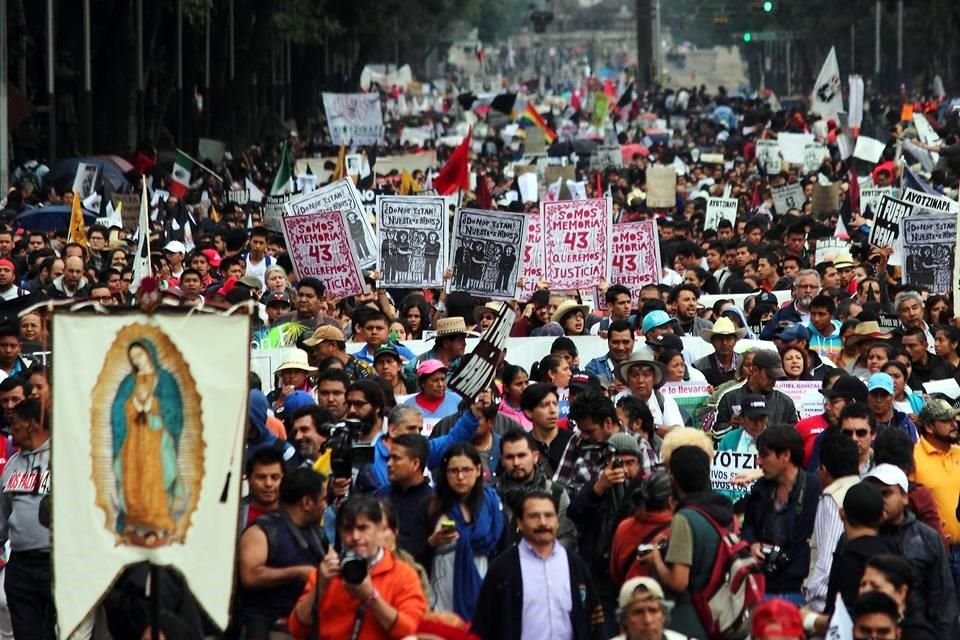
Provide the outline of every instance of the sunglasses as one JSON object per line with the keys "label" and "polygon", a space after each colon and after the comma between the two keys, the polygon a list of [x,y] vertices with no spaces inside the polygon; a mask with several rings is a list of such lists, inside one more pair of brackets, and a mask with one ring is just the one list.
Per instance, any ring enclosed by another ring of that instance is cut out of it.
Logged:
{"label": "sunglasses", "polygon": [[843,429],[842,433],[848,437],[852,437],[855,436],[859,438],[866,438],[871,432],[869,428],[858,428],[860,429],[849,430]]}

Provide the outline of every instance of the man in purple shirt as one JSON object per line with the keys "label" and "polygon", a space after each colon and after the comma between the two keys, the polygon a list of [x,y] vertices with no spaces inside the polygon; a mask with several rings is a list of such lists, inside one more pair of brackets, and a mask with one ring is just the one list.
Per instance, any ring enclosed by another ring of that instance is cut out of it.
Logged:
{"label": "man in purple shirt", "polygon": [[524,496],[516,522],[523,540],[497,558],[490,566],[484,580],[476,607],[477,611],[498,612],[494,615],[477,616],[471,630],[485,640],[515,639],[520,640],[548,638],[552,640],[600,640],[605,638],[603,610],[593,585],[587,564],[574,553],[569,553],[556,540],[559,523],[556,502],[549,492],[531,491]]}

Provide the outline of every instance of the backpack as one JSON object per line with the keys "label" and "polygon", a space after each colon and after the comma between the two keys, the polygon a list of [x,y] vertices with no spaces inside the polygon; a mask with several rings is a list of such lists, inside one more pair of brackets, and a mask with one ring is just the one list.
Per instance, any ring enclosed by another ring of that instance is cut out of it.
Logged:
{"label": "backpack", "polygon": [[747,637],[750,631],[751,613],[754,607],[763,602],[765,593],[765,578],[760,563],[753,557],[749,544],[732,531],[722,526],[702,509],[694,506],[683,507],[701,515],[716,531],[719,537],[716,555],[708,580],[702,589],[691,594],[691,602],[710,640],[738,640]]}

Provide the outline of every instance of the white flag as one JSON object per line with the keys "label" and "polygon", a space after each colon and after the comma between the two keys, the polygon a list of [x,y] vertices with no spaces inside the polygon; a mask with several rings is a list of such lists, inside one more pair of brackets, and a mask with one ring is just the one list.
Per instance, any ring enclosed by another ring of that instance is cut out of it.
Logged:
{"label": "white flag", "polygon": [[247,177],[245,180],[245,186],[249,193],[249,201],[253,202],[258,203],[262,202],[264,195],[262,191]]}
{"label": "white flag", "polygon": [[840,594],[837,594],[834,612],[830,619],[827,631],[824,637],[834,640],[853,640],[853,622],[845,605]]}
{"label": "white flag", "polygon": [[132,279],[129,289],[133,294],[137,291],[143,278],[151,275],[150,250],[149,238],[150,234],[150,220],[148,210],[148,201],[145,182],[144,181],[141,201],[138,231],[138,240],[137,251],[133,261]]}
{"label": "white flag", "polygon": [[851,75],[848,80],[849,82],[849,104],[848,125],[851,130],[858,130],[861,128],[863,116],[863,99],[864,85],[863,78],[858,75]]}
{"label": "white flag", "polygon": [[843,111],[843,107],[840,74],[835,49],[832,47],[817,78],[812,97],[812,110],[825,118],[836,118],[839,113]]}

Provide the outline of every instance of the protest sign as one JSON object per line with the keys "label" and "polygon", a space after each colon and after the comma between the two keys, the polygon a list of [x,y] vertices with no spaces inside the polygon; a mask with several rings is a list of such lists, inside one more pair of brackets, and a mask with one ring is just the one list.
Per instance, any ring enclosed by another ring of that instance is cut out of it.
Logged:
{"label": "protest sign", "polygon": [[710,468],[711,486],[713,490],[726,496],[735,502],[749,494],[753,483],[743,486],[733,484],[733,478],[741,474],[758,470],[756,453],[742,453],[731,451],[716,451]]}
{"label": "protest sign", "polygon": [[590,170],[596,170],[603,171],[610,167],[614,167],[619,168],[623,166],[623,157],[619,146],[602,146],[597,148],[591,153]]}
{"label": "protest sign", "polygon": [[694,428],[702,428],[697,416],[699,411],[707,402],[710,396],[710,386],[706,383],[682,382],[667,382],[661,388],[661,392],[675,400],[679,408],[692,418]]}
{"label": "protest sign", "polygon": [[348,177],[360,178],[362,163],[363,159],[361,154],[347,154],[345,157],[345,166]]}
{"label": "protest sign", "polygon": [[925,193],[907,187],[900,196],[902,201],[913,205],[913,213],[951,213],[957,215],[960,211],[960,203],[947,197]]}
{"label": "protest sign", "polygon": [[880,141],[865,135],[860,135],[856,141],[853,156],[873,164],[876,164],[881,158],[886,145]]}
{"label": "protest sign", "polygon": [[565,181],[574,181],[576,178],[575,166],[571,165],[563,166],[552,165],[546,167],[543,172],[545,184],[553,184],[559,179]]}
{"label": "protest sign", "polygon": [[887,195],[892,197],[896,197],[893,193],[891,187],[886,187],[878,188],[871,187],[867,188],[861,188],[860,193],[860,211],[861,215],[867,218],[873,218],[875,215],[883,195]]}
{"label": "protest sign", "polygon": [[526,242],[527,224],[523,213],[486,211],[471,209],[460,209],[455,216],[451,248],[453,275],[451,290],[464,291],[480,297],[514,299],[522,265],[520,258]]}
{"label": "protest sign", "polygon": [[778,134],[779,148],[784,161],[792,165],[804,165],[806,160],[805,156],[806,146],[814,143],[815,136],[812,134],[806,134],[782,132]]}
{"label": "protest sign", "polygon": [[777,140],[758,140],[756,144],[756,154],[758,167],[767,175],[778,175],[781,171],[782,167],[779,144]]}
{"label": "protest sign", "polygon": [[677,174],[673,166],[662,166],[656,165],[647,168],[647,186],[646,203],[648,208],[667,208],[672,209],[676,207],[676,188]]}
{"label": "protest sign", "polygon": [[803,186],[799,183],[786,184],[786,185],[771,187],[771,193],[774,200],[774,206],[775,210],[778,215],[784,215],[791,209],[801,209],[806,201]]}
{"label": "protest sign", "polygon": [[819,170],[825,158],[829,158],[829,151],[827,145],[821,143],[813,142],[805,145],[803,161],[804,169],[806,173],[813,173]]}
{"label": "protest sign", "polygon": [[198,158],[204,162],[208,161],[215,166],[220,165],[224,159],[226,147],[225,143],[219,140],[200,137],[198,141]]}
{"label": "protest sign", "polygon": [[245,188],[243,189],[239,189],[227,191],[225,194],[225,201],[237,204],[241,206],[247,204],[250,200],[250,190]]}
{"label": "protest sign", "polygon": [[839,203],[840,183],[836,182],[826,185],[820,184],[818,181],[814,186],[811,207],[813,214],[828,214],[839,210],[840,205]]}
{"label": "protest sign", "polygon": [[114,208],[120,207],[120,211],[123,228],[129,230],[136,230],[139,225],[139,219],[141,199],[141,194],[137,193],[130,193],[128,194],[111,194],[111,198],[113,202]]}
{"label": "protest sign", "polygon": [[521,275],[524,280],[522,300],[528,300],[537,288],[537,283],[546,276],[543,257],[543,240],[542,236],[543,220],[541,212],[525,214],[526,234],[526,244],[523,251],[522,270]]}
{"label": "protest sign", "polygon": [[903,273],[903,283],[924,288],[935,294],[944,294],[951,291],[955,257],[953,252],[957,230],[957,218],[955,214],[912,215],[902,220],[902,240],[904,264]]}
{"label": "protest sign", "polygon": [[824,396],[818,392],[822,387],[822,382],[814,380],[778,380],[774,387],[791,398],[799,414],[801,419],[822,413],[824,405]]}
{"label": "protest sign", "polygon": [[85,199],[95,192],[96,188],[96,183],[99,172],[99,165],[91,163],[78,162],[76,171],[72,187],[72,191],[80,196],[81,200]]}
{"label": "protest sign", "polygon": [[378,196],[377,201],[377,239],[380,252],[377,261],[377,270],[381,273],[378,287],[419,288],[444,286],[443,274],[446,257],[445,247],[448,236],[448,218],[443,198],[419,196]]}
{"label": "protest sign", "polygon": [[544,153],[546,150],[546,143],[544,133],[544,131],[538,127],[531,127],[525,130],[524,147],[524,153]]}
{"label": "protest sign", "polygon": [[482,392],[489,389],[494,380],[496,372],[503,358],[504,348],[517,314],[507,305],[503,303],[496,319],[483,334],[474,349],[465,356],[450,377],[449,388],[464,397],[475,401]]}
{"label": "protest sign", "polygon": [[731,224],[735,224],[738,205],[739,201],[735,198],[718,198],[710,197],[707,201],[704,224],[704,230],[716,230],[719,222],[723,219],[728,220]]}
{"label": "protest sign", "polygon": [[660,259],[658,236],[655,220],[617,224],[612,226],[611,282],[623,285],[630,289],[634,307],[640,308],[639,290],[646,284],[659,284],[662,270]]}
{"label": "protest sign", "polygon": [[538,189],[538,177],[536,173],[525,173],[517,176],[517,182],[522,203],[532,202],[536,202],[540,199]]}
{"label": "protest sign", "polygon": [[610,279],[611,243],[611,203],[606,197],[587,200],[547,202],[540,203],[543,220],[543,253],[545,265],[545,277],[553,290],[589,288],[601,279]]}
{"label": "protest sign", "polygon": [[912,205],[904,201],[883,195],[872,226],[868,241],[872,245],[880,247],[893,246],[899,235],[900,221],[912,211]]}
{"label": "protest sign", "polygon": [[284,237],[297,278],[316,277],[324,283],[327,293],[342,298],[363,293],[365,289],[364,278],[356,259],[346,219],[346,213],[339,211],[321,211],[292,216],[286,216],[281,219]]}
{"label": "protest sign", "polygon": [[348,230],[357,253],[358,263],[362,269],[370,269],[377,263],[376,249],[378,245],[360,196],[352,181],[346,177],[307,194],[298,194],[285,204],[284,211],[287,216],[297,216],[312,213],[339,211],[344,213]]}
{"label": "protest sign", "polygon": [[286,204],[294,198],[301,194],[281,194],[279,195],[264,195],[262,220],[265,227],[270,230],[281,234],[283,229],[281,220],[284,214]]}
{"label": "protest sign", "polygon": [[816,241],[815,246],[815,255],[814,264],[829,261],[834,261],[837,256],[843,254],[850,255],[850,242],[839,238],[824,238]]}
{"label": "protest sign", "polygon": [[705,153],[700,155],[700,161],[704,164],[723,165],[725,161],[723,153]]}
{"label": "protest sign", "polygon": [[322,96],[331,138],[334,145],[343,145],[358,146],[384,144],[384,128],[381,107],[378,93],[339,94],[323,92]]}

